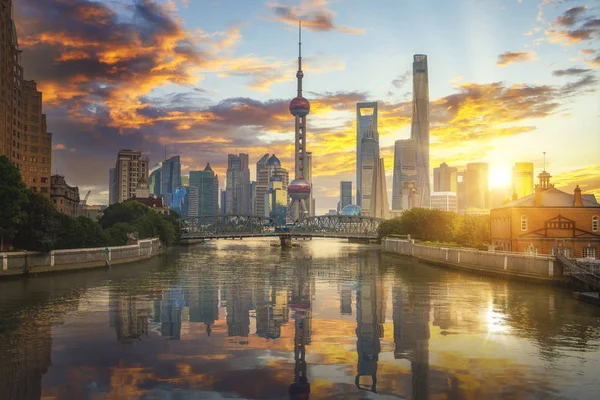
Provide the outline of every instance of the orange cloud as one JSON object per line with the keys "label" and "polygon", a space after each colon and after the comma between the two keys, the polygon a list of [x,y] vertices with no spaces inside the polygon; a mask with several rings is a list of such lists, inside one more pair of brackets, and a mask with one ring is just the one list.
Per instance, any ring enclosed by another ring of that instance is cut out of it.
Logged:
{"label": "orange cloud", "polygon": [[302,20],[302,26],[313,31],[327,31],[336,30],[343,33],[350,34],[360,34],[364,33],[364,29],[360,28],[353,28],[334,24],[335,13],[327,7],[328,3],[327,0],[306,0],[297,5],[293,5],[278,3],[269,3],[268,5],[274,15],[267,18],[279,21],[289,26],[298,27],[298,20]]}
{"label": "orange cloud", "polygon": [[537,59],[533,52],[506,52],[499,55],[496,65],[503,67],[513,63],[520,63],[533,61]]}

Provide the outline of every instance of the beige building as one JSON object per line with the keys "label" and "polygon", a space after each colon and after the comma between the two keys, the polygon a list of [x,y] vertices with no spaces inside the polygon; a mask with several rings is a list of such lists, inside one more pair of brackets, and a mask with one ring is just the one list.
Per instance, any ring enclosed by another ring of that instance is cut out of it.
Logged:
{"label": "beige building", "polygon": [[40,192],[47,196],[50,195],[51,147],[51,134],[47,133],[45,116],[42,112],[42,94],[37,90],[35,81],[24,81],[23,69],[20,64],[21,52],[19,48],[16,30],[12,17],[12,0],[0,0],[0,156],[6,156],[21,172],[22,179],[29,188],[36,192]]}
{"label": "beige building", "polygon": [[80,200],[78,187],[72,187],[66,183],[64,176],[58,175],[53,175],[51,178],[51,199],[58,211],[72,217],[75,217],[79,215],[79,206]]}
{"label": "beige building", "polygon": [[135,197],[138,183],[143,176],[146,182],[148,181],[148,159],[142,156],[143,153],[125,149],[120,151],[119,151],[115,169],[116,173],[115,180],[117,197],[115,202],[122,202],[130,198]]}

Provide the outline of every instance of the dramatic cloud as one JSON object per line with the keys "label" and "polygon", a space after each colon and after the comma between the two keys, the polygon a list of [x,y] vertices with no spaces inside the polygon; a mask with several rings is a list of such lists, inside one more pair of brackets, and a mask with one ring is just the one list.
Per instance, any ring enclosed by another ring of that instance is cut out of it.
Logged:
{"label": "dramatic cloud", "polygon": [[335,30],[349,34],[360,34],[364,33],[364,29],[347,27],[334,24],[335,13],[327,7],[328,3],[326,0],[303,0],[297,5],[291,5],[280,3],[269,3],[269,7],[273,14],[270,18],[291,26],[298,27],[298,20],[302,20],[302,26],[308,29],[316,31],[330,31]]}
{"label": "dramatic cloud", "polygon": [[600,38],[600,18],[593,16],[587,6],[580,6],[568,9],[554,21],[550,23],[550,27],[545,32],[550,42],[554,42],[563,45],[570,45],[586,41],[591,41]]}
{"label": "dramatic cloud", "polygon": [[528,62],[536,60],[535,54],[532,52],[506,52],[498,55],[497,66],[506,66],[513,63],[517,63]]}
{"label": "dramatic cloud", "polygon": [[407,82],[411,75],[411,71],[409,70],[408,70],[393,80],[392,81],[392,85],[396,87],[397,88],[402,88],[406,82]]}

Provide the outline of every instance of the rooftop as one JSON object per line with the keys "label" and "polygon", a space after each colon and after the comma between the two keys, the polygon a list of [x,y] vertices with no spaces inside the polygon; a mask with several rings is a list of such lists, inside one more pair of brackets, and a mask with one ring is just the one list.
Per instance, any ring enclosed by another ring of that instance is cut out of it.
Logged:
{"label": "rooftop", "polygon": [[[573,207],[574,201],[574,194],[566,193],[553,187],[541,192],[542,207]],[[535,193],[510,202],[500,207],[500,208],[523,207],[535,207]],[[593,194],[582,194],[582,202],[584,207],[600,208],[600,205]]]}

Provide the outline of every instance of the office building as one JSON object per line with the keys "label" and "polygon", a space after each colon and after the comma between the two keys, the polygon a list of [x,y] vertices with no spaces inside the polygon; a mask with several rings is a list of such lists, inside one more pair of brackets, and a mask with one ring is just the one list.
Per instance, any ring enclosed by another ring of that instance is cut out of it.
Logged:
{"label": "office building", "polygon": [[222,214],[226,214],[227,212],[227,193],[226,189],[222,189],[220,192],[220,213]]}
{"label": "office building", "polygon": [[51,175],[51,201],[59,212],[71,217],[75,217],[79,215],[79,207],[80,199],[78,187],[71,186],[66,183],[64,176],[58,175]]}
{"label": "office building", "polygon": [[288,191],[287,190],[289,183],[289,174],[287,170],[281,167],[280,161],[275,155],[269,156],[269,154],[265,154],[259,161],[256,166],[257,170],[256,196],[255,201],[256,208],[253,211],[255,215],[264,216],[269,216],[271,207],[266,199],[273,180],[279,180],[282,184],[282,190]]}
{"label": "office building", "polygon": [[150,170],[149,179],[149,190],[151,195],[160,196],[161,192],[161,182],[162,168],[161,164],[157,164]]}
{"label": "office building", "polygon": [[407,202],[403,202],[403,191],[405,183],[408,182],[416,183],[416,161],[415,142],[411,139],[399,140],[395,141],[394,152],[394,165],[393,176],[392,199],[392,210],[406,210],[411,208]]}
{"label": "office building", "polygon": [[[365,182],[362,177],[370,174],[363,172],[363,160],[367,159],[367,163],[370,165],[372,173],[372,162],[373,158],[379,160],[379,138],[377,130],[378,124],[378,107],[377,102],[366,102],[364,103],[357,103],[356,108],[357,147],[356,178],[356,203],[363,208],[368,208],[368,204],[363,206],[362,202],[364,194],[370,195],[370,188],[371,180],[370,176]],[[363,148],[364,139],[370,130],[373,137],[367,143],[372,146],[372,140],[376,143],[375,147],[364,153]]]}
{"label": "office building", "polygon": [[251,204],[250,209],[255,216],[257,208],[256,202],[257,198],[257,182],[255,181],[251,181],[250,186],[250,192]]}
{"label": "office building", "polygon": [[444,161],[438,168],[434,168],[434,173],[433,192],[457,192],[457,169],[453,167],[449,167]]}
{"label": "office building", "polygon": [[176,188],[182,186],[181,179],[181,169],[180,156],[177,155],[162,162],[161,183],[161,195],[163,198],[166,206],[171,206],[172,196]]}
{"label": "office building", "polygon": [[429,104],[428,71],[427,56],[422,54],[414,55],[413,70],[413,112],[411,130],[411,139],[415,141],[417,176],[417,180],[416,189],[420,197],[420,202],[422,207],[429,207],[430,201],[429,140]]}
{"label": "office building", "polygon": [[148,177],[148,159],[142,156],[141,152],[126,149],[119,151],[116,164],[116,202],[121,202],[135,196],[137,185],[141,176]]}
{"label": "office building", "polygon": [[600,205],[593,194],[582,194],[578,184],[572,194],[557,190],[550,182],[551,175],[545,170],[538,175],[539,182],[536,186],[533,194],[520,198],[490,212],[491,244],[498,250],[526,253],[532,255],[550,254],[555,255],[560,254],[576,258],[585,258],[598,259],[600,254]]}
{"label": "office building", "polygon": [[513,168],[513,187],[514,193],[517,198],[525,197],[533,193],[534,173],[534,167],[533,163],[527,162],[516,162]]}
{"label": "office building", "polygon": [[352,182],[350,181],[341,181],[340,184],[340,199],[338,207],[338,212],[346,206],[352,204]]}
{"label": "office building", "polygon": [[12,16],[12,0],[3,0],[0,4],[0,156],[6,156],[12,164],[18,168],[22,179],[26,186],[50,199],[51,177],[51,160],[52,134],[47,132],[46,115],[42,113],[42,93],[37,90],[35,81],[24,81],[24,73],[21,63],[21,51],[19,47],[16,28]]}
{"label": "office building", "polygon": [[286,188],[284,188],[283,183],[279,177],[274,177],[271,179],[269,191],[265,195],[265,201],[269,217],[274,219],[278,224],[282,226],[286,224],[287,212],[288,193]]}
{"label": "office building", "polygon": [[242,153],[238,155],[228,154],[228,164],[226,184],[226,214],[248,215],[251,214],[250,209],[250,177],[248,159],[248,154]]}
{"label": "office building", "polygon": [[389,218],[389,205],[387,195],[386,177],[385,176],[384,161],[382,157],[378,161],[373,174],[373,181],[371,189],[372,189],[370,201],[370,206],[368,214],[371,217],[387,219]]}
{"label": "office building", "polygon": [[466,171],[466,208],[489,209],[489,188],[488,181],[489,169],[487,163],[468,163]]}
{"label": "office building", "polygon": [[172,201],[171,208],[184,217],[197,217],[199,212],[200,191],[198,187],[192,186],[182,186],[175,189],[172,195]]}
{"label": "office building", "polygon": [[[370,208],[370,203],[372,191],[373,175],[379,159],[379,148],[378,135],[375,130],[373,123],[371,123],[362,139],[360,156],[361,164],[360,202],[359,204],[366,213]],[[359,200],[357,195],[357,197],[357,203]]]}
{"label": "office building", "polygon": [[400,210],[409,210],[413,208],[420,207],[421,205],[420,201],[421,197],[418,192],[416,188],[416,181],[404,181],[401,196],[401,203],[403,208]]}
{"label": "office building", "polygon": [[458,211],[457,200],[457,196],[455,192],[448,192],[450,191],[442,192],[435,192],[435,191],[431,193],[431,209],[436,209],[444,211],[451,211],[456,212]]}
{"label": "office building", "polygon": [[219,182],[218,175],[216,175],[208,163],[203,171],[190,171],[189,176],[190,186],[198,188],[199,192],[199,199],[197,215],[217,215],[219,207],[218,206]]}

